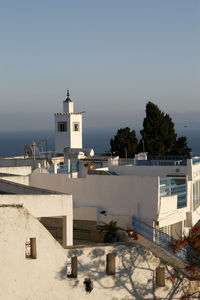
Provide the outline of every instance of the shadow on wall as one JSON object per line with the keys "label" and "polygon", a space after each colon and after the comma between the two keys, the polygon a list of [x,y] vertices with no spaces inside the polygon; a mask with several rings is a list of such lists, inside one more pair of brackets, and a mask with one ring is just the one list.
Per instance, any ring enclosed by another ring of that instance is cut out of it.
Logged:
{"label": "shadow on wall", "polygon": [[[84,280],[90,280],[88,284],[91,294],[96,288],[109,291],[113,294],[113,290],[117,294],[123,292],[128,297],[133,297],[130,299],[161,299],[164,295],[164,299],[176,299],[176,295],[179,295],[178,299],[182,296],[188,294],[189,283],[183,277],[175,268],[165,265],[166,269],[165,278],[168,279],[167,284],[162,289],[161,294],[158,293],[160,288],[156,287],[156,268],[164,264],[157,258],[151,254],[151,253],[141,246],[132,244],[131,246],[127,245],[112,245],[110,252],[115,253],[117,263],[115,263],[116,267],[112,280],[108,280],[108,275],[106,267],[106,255],[109,253],[107,247],[91,249],[86,256],[85,249],[73,249],[68,251],[68,260],[72,257],[77,257],[77,262],[78,276],[73,279],[73,288],[82,288]],[[61,280],[66,280],[67,269],[66,265],[58,274],[58,278]],[[115,296],[112,300],[120,300],[122,297]]]}

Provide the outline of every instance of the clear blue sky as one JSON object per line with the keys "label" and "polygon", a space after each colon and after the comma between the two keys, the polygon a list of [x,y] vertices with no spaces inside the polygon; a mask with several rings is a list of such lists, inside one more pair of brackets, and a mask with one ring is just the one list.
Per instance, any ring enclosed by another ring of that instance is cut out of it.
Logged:
{"label": "clear blue sky", "polygon": [[66,91],[69,87],[77,111],[86,111],[84,118],[84,123],[87,128],[103,127],[116,128],[127,125],[133,128],[142,122],[146,102],[150,100],[154,102],[164,111],[173,114],[177,112],[185,114],[200,111],[200,0],[194,0],[75,0],[71,1],[33,0],[1,0],[0,5],[0,34],[1,40],[0,87],[0,130],[24,129],[31,130],[54,128],[53,113],[62,111],[62,102],[65,98]]}

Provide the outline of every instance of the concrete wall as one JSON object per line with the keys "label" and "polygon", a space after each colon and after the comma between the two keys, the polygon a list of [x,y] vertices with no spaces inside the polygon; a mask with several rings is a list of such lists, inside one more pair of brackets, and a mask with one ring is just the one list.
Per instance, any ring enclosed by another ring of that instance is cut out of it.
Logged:
{"label": "concrete wall", "polygon": [[33,216],[38,217],[64,216],[68,215],[72,216],[73,212],[72,211],[72,196],[70,195],[63,195],[57,194],[59,195],[1,195],[0,200],[0,204],[11,205],[23,205]]}
{"label": "concrete wall", "polygon": [[[13,300],[62,300],[93,299],[97,300],[106,299],[110,300],[135,299],[179,299],[184,293],[188,292],[193,293],[195,287],[191,289],[192,284],[186,280],[181,278],[179,273],[172,268],[163,264],[160,260],[142,247],[134,244],[98,245],[94,247],[72,247],[64,249],[54,239],[38,220],[31,216],[24,208],[12,207],[0,207],[0,247],[1,251],[0,260],[0,280],[1,284],[0,293],[0,299]],[[28,237],[36,237],[37,259],[25,258],[25,242]],[[116,254],[115,263],[116,274],[111,276],[106,274],[106,254],[112,253]],[[155,283],[156,269],[159,266],[165,266],[165,286],[158,288]],[[77,256],[78,266],[78,273],[77,278],[70,278],[66,276],[70,271],[70,263],[73,256]],[[86,292],[84,283],[85,278],[89,278],[94,286],[90,294]]]}
{"label": "concrete wall", "polygon": [[30,174],[30,186],[41,187],[65,193],[72,193],[74,206],[75,208],[85,206],[93,206],[97,208],[97,214],[106,209],[106,213],[115,216],[130,216],[134,215],[139,216],[145,221],[151,221],[157,217],[158,191],[158,177],[136,176],[122,176],[92,175],[85,178],[71,179],[67,178],[67,176],[62,174]]}
{"label": "concrete wall", "polygon": [[110,167],[109,165],[109,170],[115,172],[120,175],[124,175],[131,176],[135,175],[142,176],[156,176],[165,177],[171,175],[175,176],[178,175],[186,175],[188,174],[188,170],[187,166],[136,166],[132,165],[126,166],[127,165],[116,166],[111,165]]}
{"label": "concrete wall", "polygon": [[[0,292],[0,299],[13,300],[23,300],[28,299],[32,300],[55,299],[68,299],[69,290],[69,286],[65,281],[60,279],[59,271],[66,265],[66,253],[60,245],[37,220],[32,217],[27,211],[22,208],[6,208],[0,207],[0,226],[1,230],[0,237],[0,250],[1,248],[0,263],[1,267],[0,274],[1,287]],[[37,255],[37,259],[25,259],[25,243],[27,238],[36,236]]]}
{"label": "concrete wall", "polygon": [[62,195],[58,194],[56,195],[52,195],[46,194],[48,195],[1,195],[0,200],[0,204],[5,206],[6,205],[13,205],[17,206],[22,205],[35,217],[39,218],[42,217],[62,217],[63,225],[62,223],[63,231],[63,239],[62,241],[64,246],[69,245],[73,245],[73,220],[72,199],[72,195]]}
{"label": "concrete wall", "polygon": [[9,181],[16,183],[22,184],[25,185],[27,185],[28,187],[29,183],[29,177],[27,176],[1,176],[0,179],[6,180]]}
{"label": "concrete wall", "polygon": [[75,220],[90,220],[92,221],[97,219],[97,210],[95,206],[91,207],[79,207],[73,208],[73,215]]}
{"label": "concrete wall", "polygon": [[[8,167],[25,166],[32,166],[33,164],[33,158],[26,158],[28,159],[20,158],[14,158],[10,157],[12,158],[0,158],[0,167]],[[40,159],[39,162],[41,161]]]}
{"label": "concrete wall", "polygon": [[[65,147],[70,147],[70,119],[69,115],[63,114],[55,114],[55,151],[59,153],[63,153]],[[58,129],[58,122],[67,122],[67,131],[65,132],[59,132]]]}
{"label": "concrete wall", "polygon": [[56,192],[50,191],[38,188],[36,188],[29,186],[24,185],[1,179],[0,180],[0,192],[10,194],[47,194],[59,194]]}
{"label": "concrete wall", "polygon": [[[82,148],[82,114],[71,114],[70,117],[70,148]],[[79,123],[79,131],[74,131],[74,123]]]}
{"label": "concrete wall", "polygon": [[177,209],[177,196],[175,195],[173,196],[165,197],[161,197],[159,203],[159,213],[158,215],[159,227],[168,226],[173,224],[176,222],[180,222],[184,220],[186,220],[186,213],[188,212],[188,208]]}
{"label": "concrete wall", "polygon": [[[32,171],[32,167],[30,166],[8,166],[6,167],[0,167],[0,173],[3,173],[17,175],[29,175]],[[1,159],[0,162],[2,161]]]}

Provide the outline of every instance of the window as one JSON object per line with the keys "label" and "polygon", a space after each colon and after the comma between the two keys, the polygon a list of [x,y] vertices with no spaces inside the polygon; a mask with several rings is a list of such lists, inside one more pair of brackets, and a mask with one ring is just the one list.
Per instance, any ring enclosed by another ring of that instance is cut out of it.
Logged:
{"label": "window", "polygon": [[73,123],[73,130],[75,131],[79,131],[79,123]]}
{"label": "window", "polygon": [[109,253],[111,254],[107,254],[107,258],[106,269],[106,274],[109,275],[115,275],[115,256],[117,256],[113,253]]}
{"label": "window", "polygon": [[36,238],[27,238],[25,244],[25,257],[28,258],[36,259],[37,258],[36,243]]}
{"label": "window", "polygon": [[58,122],[58,131],[61,132],[66,132],[67,130],[67,122]]}
{"label": "window", "polygon": [[70,261],[67,264],[67,277],[70,278],[77,278],[77,257],[75,256],[73,257],[72,257]]}

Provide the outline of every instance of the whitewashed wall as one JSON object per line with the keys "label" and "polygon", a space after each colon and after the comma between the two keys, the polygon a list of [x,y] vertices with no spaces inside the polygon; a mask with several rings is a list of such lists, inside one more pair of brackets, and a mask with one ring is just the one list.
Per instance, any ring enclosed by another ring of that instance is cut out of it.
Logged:
{"label": "whitewashed wall", "polygon": [[[63,153],[65,147],[70,147],[70,116],[65,114],[55,114],[55,151],[59,153]],[[67,122],[67,131],[63,132],[59,132],[58,129],[58,122]]]}
{"label": "whitewashed wall", "polygon": [[51,194],[43,195],[9,195],[5,194],[7,195],[1,195],[0,198],[0,205],[6,204],[7,205],[23,205],[33,216],[38,217],[42,217],[63,216],[67,216],[69,215],[71,217],[73,213],[72,208],[72,196],[70,195],[49,195]]}
{"label": "whitewashed wall", "polygon": [[94,206],[97,208],[97,213],[99,213],[103,210],[106,210],[107,214],[119,216],[117,215],[126,216],[139,215],[145,221],[150,222],[157,217],[158,193],[158,177],[136,176],[119,176],[95,175],[88,176],[85,178],[69,179],[66,175],[60,174],[30,174],[30,185],[32,186],[46,188],[52,190],[59,191],[59,192],[72,194],[74,207],[89,206],[89,207]]}
{"label": "whitewashed wall", "polygon": [[[157,299],[179,299],[187,291],[190,283],[190,293],[195,291],[191,283],[181,277],[177,271],[167,265],[165,275],[166,283],[165,287],[156,287],[155,280],[155,271],[158,266],[164,266],[159,259],[143,248],[134,244],[124,244],[104,246],[100,245],[93,247],[73,247],[65,249],[58,243],[42,225],[39,221],[30,215],[24,208],[12,207],[4,207],[0,206],[0,247],[1,251],[0,260],[0,280],[1,284],[0,293],[0,299],[13,300],[64,300],[91,299],[100,300],[104,299],[108,300]],[[25,259],[25,242],[27,237],[35,237],[37,248],[37,259]],[[106,255],[109,253],[116,253],[116,274],[111,276],[106,275]],[[77,278],[67,278],[67,271],[69,267],[70,258],[77,255],[78,263],[78,274]],[[93,284],[93,289],[91,293],[86,293],[84,283],[85,278],[90,278]]]}
{"label": "whitewashed wall", "polygon": [[137,166],[131,165],[127,166],[123,165],[118,166],[114,165],[110,165],[112,166],[109,166],[109,170],[115,172],[120,175],[124,175],[131,176],[135,175],[142,176],[156,176],[165,177],[171,175],[175,176],[178,175],[189,175],[189,171],[188,166]]}
{"label": "whitewashed wall", "polygon": [[[29,175],[31,173],[32,169],[32,167],[30,166],[8,166],[4,167],[0,167],[0,173],[12,174],[15,175]],[[7,161],[6,159],[5,161]]]}
{"label": "whitewashed wall", "polygon": [[[70,148],[82,148],[82,114],[71,114],[70,117]],[[73,124],[78,122],[79,124],[79,131],[74,131]]]}
{"label": "whitewashed wall", "polygon": [[[0,158],[0,167],[7,167],[24,166],[32,166],[33,164],[33,158],[29,158],[25,159],[23,157],[19,158],[12,157],[14,158]],[[40,159],[39,162],[41,161]]]}
{"label": "whitewashed wall", "polygon": [[16,183],[22,184],[25,185],[29,185],[29,178],[28,176],[24,176],[20,175],[21,176],[1,176],[0,179],[6,180],[9,181]]}

